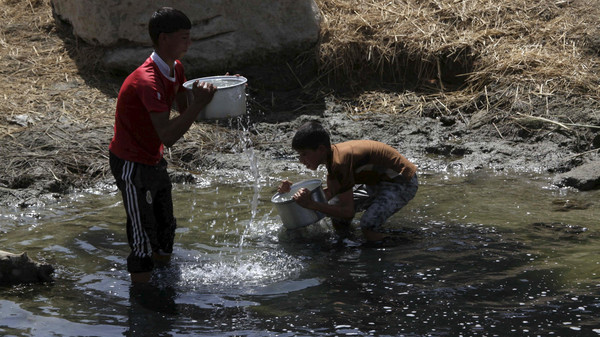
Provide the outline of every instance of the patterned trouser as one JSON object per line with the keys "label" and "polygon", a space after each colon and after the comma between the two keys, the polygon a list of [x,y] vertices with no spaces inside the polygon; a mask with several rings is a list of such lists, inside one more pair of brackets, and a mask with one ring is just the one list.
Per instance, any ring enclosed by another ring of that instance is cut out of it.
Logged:
{"label": "patterned trouser", "polygon": [[[382,226],[386,220],[406,205],[415,196],[418,189],[418,181],[416,173],[408,183],[388,182],[381,182],[375,185],[356,185],[353,190],[354,206],[356,212],[364,211],[360,221],[360,228],[374,230]],[[344,220],[332,218],[333,223],[336,225],[350,224],[351,220]],[[330,203],[336,204],[336,198],[332,198]]]}

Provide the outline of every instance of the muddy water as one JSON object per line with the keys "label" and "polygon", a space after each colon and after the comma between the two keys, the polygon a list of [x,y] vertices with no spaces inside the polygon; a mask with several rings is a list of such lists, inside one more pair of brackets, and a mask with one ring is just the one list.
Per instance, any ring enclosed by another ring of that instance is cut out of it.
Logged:
{"label": "muddy water", "polygon": [[[327,221],[293,232],[284,231],[270,202],[278,177],[261,177],[250,171],[246,176],[205,176],[198,185],[176,185],[174,191],[178,228],[172,266],[157,270],[149,287],[130,287],[124,261],[128,251],[123,224],[124,216],[120,196],[113,190],[84,193],[67,200],[27,209],[2,209],[0,221],[0,247],[13,252],[26,251],[34,258],[52,263],[57,267],[54,284],[3,288],[0,300],[0,335],[15,336],[178,336],[183,335],[206,336],[417,336],[600,335],[600,259],[597,254],[600,243],[598,222],[600,193],[553,189],[548,178],[536,175],[513,175],[479,171],[474,173],[448,172],[423,172],[420,177],[421,187],[415,200],[388,223],[395,239],[381,246],[365,246],[358,236],[340,240],[331,232]],[[293,179],[314,178],[297,174]]]}

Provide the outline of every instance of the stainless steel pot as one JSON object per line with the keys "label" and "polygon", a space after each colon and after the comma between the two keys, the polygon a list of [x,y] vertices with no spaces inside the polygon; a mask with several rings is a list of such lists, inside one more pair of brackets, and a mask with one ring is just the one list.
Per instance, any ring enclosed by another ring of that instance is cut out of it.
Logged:
{"label": "stainless steel pot", "polygon": [[275,206],[282,221],[285,227],[291,229],[307,226],[320,220],[325,216],[323,213],[301,207],[292,198],[295,193],[302,188],[307,188],[311,193],[310,195],[312,199],[318,202],[327,202],[321,181],[317,179],[312,180],[307,180],[293,184],[290,191],[286,193],[278,193],[273,196],[271,201]]}
{"label": "stainless steel pot", "polygon": [[247,79],[241,76],[236,76],[227,75],[223,76],[215,76],[199,78],[187,81],[183,85],[186,89],[191,90],[195,81],[202,82],[212,83],[217,89],[210,103],[199,114],[197,118],[198,121],[206,119],[220,119],[236,117],[246,112],[246,97],[245,90]]}

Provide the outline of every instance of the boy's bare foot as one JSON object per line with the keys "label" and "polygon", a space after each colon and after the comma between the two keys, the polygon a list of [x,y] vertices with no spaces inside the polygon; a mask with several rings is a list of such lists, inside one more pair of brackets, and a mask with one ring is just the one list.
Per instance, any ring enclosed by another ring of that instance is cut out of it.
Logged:
{"label": "boy's bare foot", "polygon": [[362,229],[365,239],[370,242],[376,242],[381,241],[388,237],[389,237],[389,235],[382,233],[381,233],[366,229]]}

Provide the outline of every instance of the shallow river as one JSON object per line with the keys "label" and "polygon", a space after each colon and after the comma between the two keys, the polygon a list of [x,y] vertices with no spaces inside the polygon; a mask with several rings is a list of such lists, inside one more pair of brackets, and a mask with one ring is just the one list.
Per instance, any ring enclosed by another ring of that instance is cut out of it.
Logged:
{"label": "shallow river", "polygon": [[[0,336],[317,336],[550,336],[600,336],[600,227],[598,223],[600,192],[580,192],[552,188],[548,177],[527,174],[511,175],[483,171],[465,174],[458,172],[421,172],[418,196],[388,222],[395,238],[382,246],[365,246],[359,237],[341,240],[332,234],[327,221],[293,232],[284,231],[270,201],[279,177],[203,177],[198,185],[175,185],[174,192],[178,228],[172,266],[157,270],[149,287],[131,287],[124,262],[128,252],[121,199],[114,189],[86,192],[61,201],[27,209],[7,208],[0,210],[0,248],[14,252],[27,251],[31,257],[55,265],[55,283],[2,288],[0,303]],[[294,180],[314,178],[298,173]]]}

